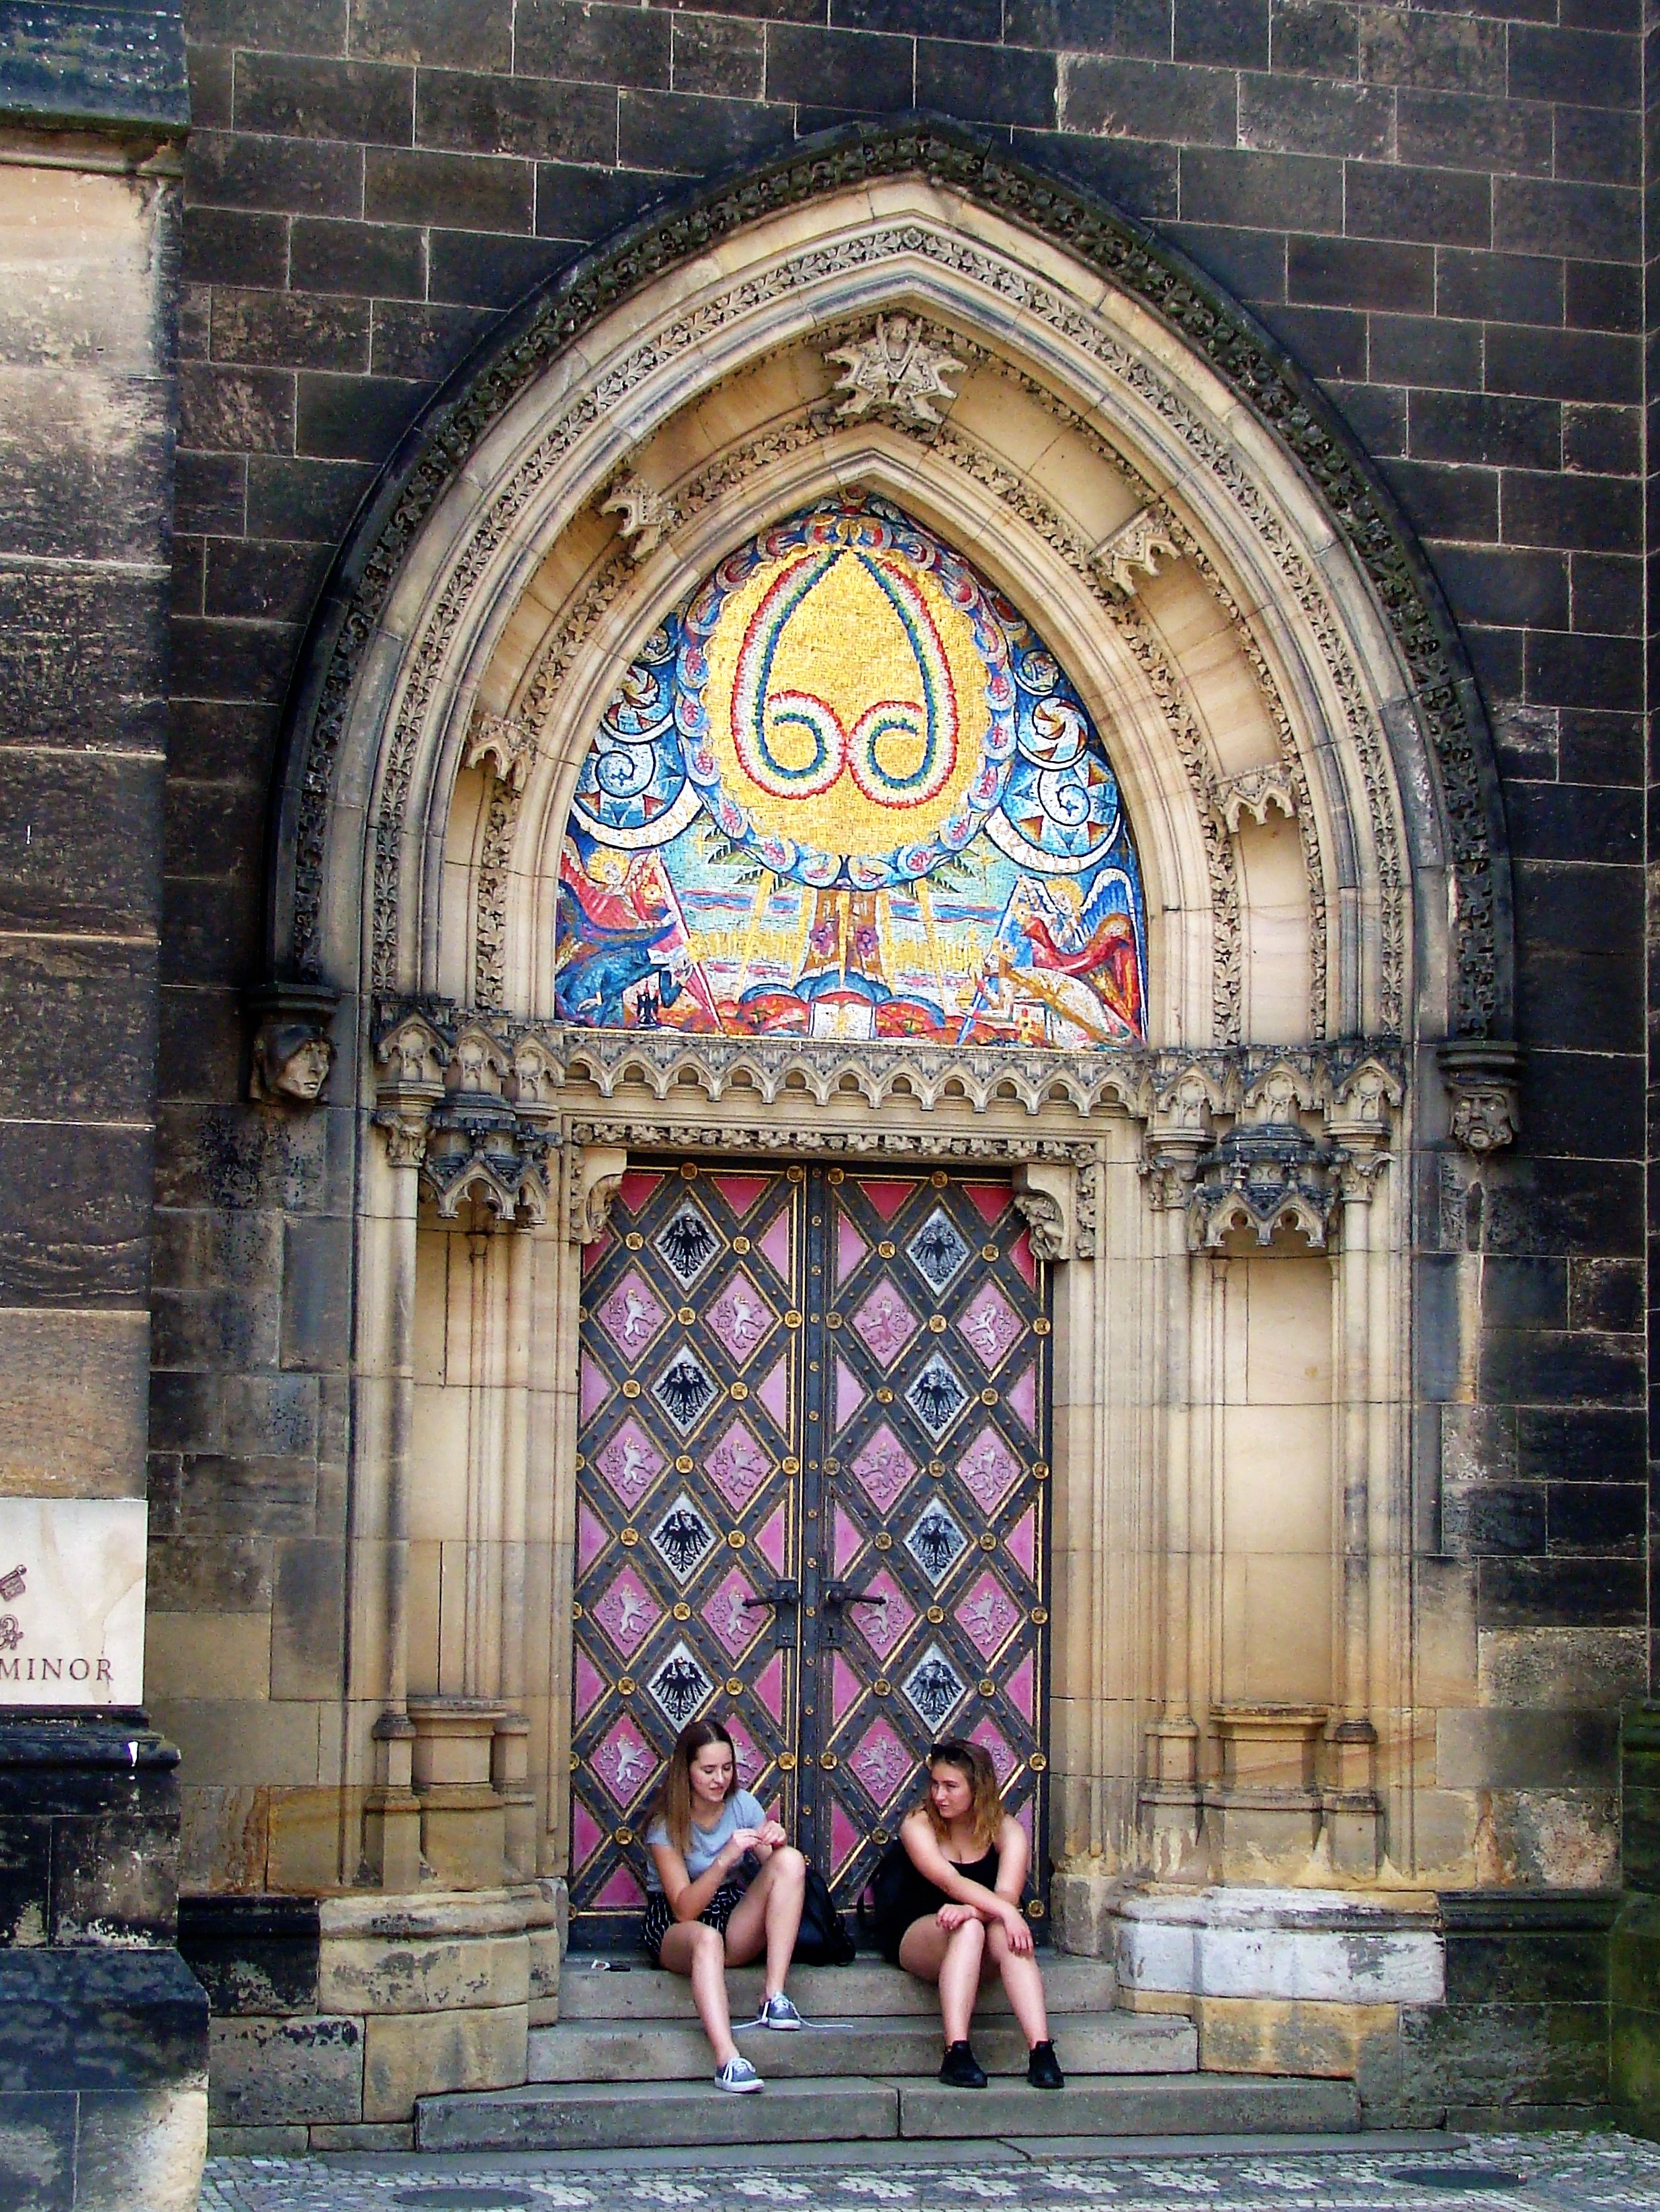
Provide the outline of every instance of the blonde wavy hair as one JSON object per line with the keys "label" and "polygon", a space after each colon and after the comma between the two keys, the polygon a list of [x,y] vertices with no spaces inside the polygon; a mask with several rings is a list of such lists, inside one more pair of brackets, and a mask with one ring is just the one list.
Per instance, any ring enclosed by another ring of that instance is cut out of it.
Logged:
{"label": "blonde wavy hair", "polygon": [[[970,1782],[972,1792],[970,1819],[973,1843],[982,1854],[996,1842],[1005,1813],[995,1765],[989,1753],[979,1744],[954,1737],[931,1747],[926,1764],[930,1776],[936,1765],[944,1765],[958,1770]],[[943,1844],[947,1837],[947,1825],[938,1817],[930,1792],[925,1791],[921,1806],[937,1838]]]}
{"label": "blonde wavy hair", "polygon": [[728,1802],[740,1786],[735,1747],[727,1729],[718,1720],[706,1719],[688,1723],[676,1740],[651,1810],[650,1820],[662,1820],[671,1843],[684,1856],[690,1848],[692,1822],[690,1765],[697,1752],[713,1744],[723,1744],[733,1756],[732,1781],[725,1795]]}

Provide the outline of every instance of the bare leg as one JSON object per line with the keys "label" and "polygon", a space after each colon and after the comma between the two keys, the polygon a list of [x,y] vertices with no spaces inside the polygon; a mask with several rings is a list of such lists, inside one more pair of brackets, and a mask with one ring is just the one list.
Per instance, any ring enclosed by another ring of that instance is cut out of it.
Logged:
{"label": "bare leg", "polygon": [[775,1849],[747,1890],[727,1925],[725,1954],[729,1963],[745,1965],[765,1949],[764,1996],[769,1998],[781,1992],[793,1956],[802,1911],[806,1863],[800,1850],[786,1846]]}
{"label": "bare leg", "polygon": [[1041,1972],[1033,1955],[1015,1954],[1010,1948],[1002,1926],[995,1925],[988,1931],[988,1958],[997,1965],[1012,2008],[1031,2047],[1049,2039]]}
{"label": "bare leg", "polygon": [[905,1933],[900,1947],[900,1965],[920,1978],[936,1984],[939,1989],[943,2034],[946,2045],[967,2039],[985,1954],[986,1929],[979,1919],[971,1919],[947,1936],[933,1917],[914,1922]]}
{"label": "bare leg", "polygon": [[666,1934],[660,1949],[660,1961],[666,1969],[690,1978],[695,2005],[719,2067],[739,2055],[732,2035],[724,1972],[726,1952],[718,1931],[700,1921],[676,1923]]}

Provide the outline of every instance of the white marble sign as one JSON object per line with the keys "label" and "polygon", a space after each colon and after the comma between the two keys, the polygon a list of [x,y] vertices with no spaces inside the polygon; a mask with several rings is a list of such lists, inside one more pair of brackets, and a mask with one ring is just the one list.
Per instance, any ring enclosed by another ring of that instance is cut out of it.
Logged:
{"label": "white marble sign", "polygon": [[143,1500],[66,1500],[0,1498],[0,1707],[133,1706],[142,1705],[148,1506]]}

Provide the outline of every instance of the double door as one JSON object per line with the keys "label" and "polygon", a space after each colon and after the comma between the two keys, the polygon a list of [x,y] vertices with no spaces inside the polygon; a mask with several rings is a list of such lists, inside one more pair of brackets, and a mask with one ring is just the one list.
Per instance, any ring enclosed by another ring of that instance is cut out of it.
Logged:
{"label": "double door", "polygon": [[641,1900],[648,1807],[668,1748],[686,1721],[719,1717],[733,1735],[742,1782],[775,1810],[847,1906],[856,1901],[885,1844],[921,1793],[927,1746],[949,1734],[984,1744],[1043,1869],[1045,1839],[1049,1345],[1047,1286],[1006,1177],[836,1166],[752,1167],[678,1160],[630,1167],[602,1242],[587,1248],[582,1304],[573,1695],[572,1898],[575,1941],[593,1946],[631,1940]]}

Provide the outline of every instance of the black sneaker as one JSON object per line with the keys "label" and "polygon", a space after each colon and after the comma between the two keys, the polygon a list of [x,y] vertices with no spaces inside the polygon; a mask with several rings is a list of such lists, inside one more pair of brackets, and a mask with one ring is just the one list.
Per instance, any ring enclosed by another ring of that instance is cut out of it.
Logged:
{"label": "black sneaker", "polygon": [[945,2085],[960,2088],[980,2089],[987,2086],[988,2077],[973,2054],[970,2045],[965,2040],[954,2043],[946,2048],[939,2073],[939,2079]]}
{"label": "black sneaker", "polygon": [[1065,2078],[1059,2066],[1052,2041],[1045,2040],[1034,2045],[1030,2051],[1027,2073],[1028,2084],[1035,2088],[1058,2089],[1065,2087]]}

